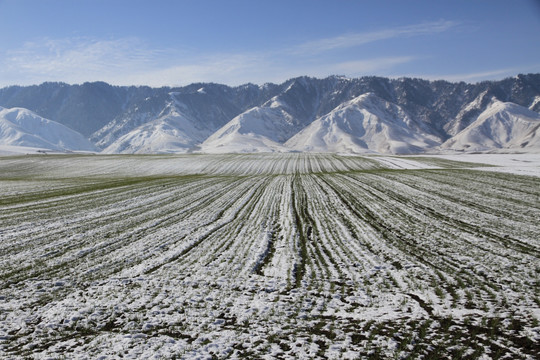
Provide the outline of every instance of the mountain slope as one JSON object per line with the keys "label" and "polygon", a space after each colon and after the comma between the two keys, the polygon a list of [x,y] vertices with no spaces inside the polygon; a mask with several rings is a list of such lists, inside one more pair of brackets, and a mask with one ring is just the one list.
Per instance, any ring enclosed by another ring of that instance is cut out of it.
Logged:
{"label": "mountain slope", "polygon": [[[387,142],[381,149],[386,152],[435,151],[431,141],[435,138],[439,145],[455,136],[475,122],[488,107],[493,98],[503,102],[516,104],[540,113],[540,74],[520,75],[499,81],[486,81],[474,84],[406,78],[393,79],[371,76],[356,78],[333,76],[322,79],[300,77],[287,80],[281,84],[245,85],[234,87],[210,83],[200,83],[174,88],[127,87],[113,86],[100,82],[77,85],[50,83],[26,87],[14,86],[0,89],[0,106],[8,108],[19,107],[28,109],[40,116],[60,123],[86,136],[101,150],[129,152],[183,152],[198,146],[209,151],[283,151],[282,145],[301,130],[364,94],[370,93],[386,103],[399,108],[408,117],[402,119],[406,125],[382,121],[388,128],[396,126],[393,131],[377,133],[371,144],[366,143],[367,139],[338,127],[342,133],[335,132],[334,136],[342,136],[343,146],[331,145],[336,149],[375,149],[381,144]],[[399,145],[396,141],[412,143]],[[533,141],[525,147],[535,146]]]}
{"label": "mountain slope", "polygon": [[533,148],[540,149],[540,114],[513,103],[503,102],[493,99],[487,109],[480,114],[477,119],[462,131],[441,145],[441,149],[448,149],[464,151],[482,151],[496,149],[514,149]]}
{"label": "mountain slope", "polygon": [[114,141],[102,151],[105,153],[182,153],[187,152],[210,136],[221,125],[220,121],[200,121],[192,115],[193,111],[184,104],[176,99],[176,93],[169,94],[172,101],[170,101],[162,112],[156,119],[139,126]]}
{"label": "mountain slope", "polygon": [[292,123],[292,117],[285,111],[278,107],[263,107],[259,108],[254,108],[236,117],[213,134],[200,145],[200,151],[210,153],[235,152],[268,152],[279,151],[282,149],[281,142],[287,139],[291,131]]}
{"label": "mountain slope", "polygon": [[320,90],[317,82],[313,82],[308,78],[298,78],[285,83],[284,88],[279,94],[271,98],[260,106],[254,107],[235,117],[200,145],[200,150],[204,152],[263,152],[284,151],[282,144],[304,127],[314,120],[320,103]]}
{"label": "mountain slope", "polygon": [[331,152],[349,152],[356,153],[373,152],[397,154],[406,154],[420,152],[439,143],[440,139],[433,135],[428,134],[424,125],[416,122],[400,107],[384,100],[369,92],[339,106],[328,114],[318,119],[287,141],[285,146],[298,151]]}
{"label": "mountain slope", "polygon": [[59,123],[43,118],[26,109],[20,108],[7,109],[0,107],[0,144],[14,146],[30,147],[46,149],[58,151],[96,151],[96,147],[80,134]]}
{"label": "mountain slope", "polygon": [[[128,133],[143,125],[158,121],[166,116],[176,117],[180,116],[186,118],[189,124],[187,129],[177,128],[177,130],[188,135],[192,132],[189,127],[195,125],[196,127],[210,130],[203,139],[192,139],[200,142],[244,110],[245,103],[249,104],[249,100],[238,99],[233,90],[227,86],[214,84],[193,84],[187,87],[172,90],[167,88],[155,89],[154,93],[141,101],[134,103],[121,114],[99,130],[92,134],[91,138],[100,148],[106,148]],[[245,86],[240,92],[245,98],[254,90]],[[181,124],[177,122],[169,124],[174,127],[176,123]]]}
{"label": "mountain slope", "polygon": [[179,153],[187,152],[191,148],[198,143],[197,138],[201,139],[205,137],[195,133],[199,132],[188,119],[178,114],[170,114],[143,125],[122,136],[102,151],[102,153]]}

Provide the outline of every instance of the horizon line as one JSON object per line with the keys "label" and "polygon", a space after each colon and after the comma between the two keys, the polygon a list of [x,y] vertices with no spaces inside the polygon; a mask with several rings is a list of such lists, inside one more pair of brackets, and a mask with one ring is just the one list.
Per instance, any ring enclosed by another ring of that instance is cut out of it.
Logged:
{"label": "horizon line", "polygon": [[[262,83],[248,82],[237,85],[233,85],[211,81],[209,82],[194,82],[184,85],[170,85],[154,86],[143,84],[116,84],[102,80],[85,81],[81,83],[71,83],[64,81],[45,81],[38,83],[23,85],[18,84],[2,85],[0,89],[12,87],[24,87],[41,86],[47,84],[60,84],[70,86],[81,86],[87,84],[96,84],[100,83],[115,87],[146,87],[154,89],[169,88],[183,88],[195,85],[218,85],[233,88],[237,88],[251,85],[261,87],[268,85],[281,85],[294,80],[304,78],[308,78],[318,80],[323,80],[331,78],[340,78],[349,80],[353,80],[365,78],[379,78],[391,80],[409,79],[412,80],[421,80],[429,82],[438,82],[442,81],[450,83],[464,83],[472,85],[484,82],[496,82],[520,76],[540,75],[540,72],[519,72],[514,75],[505,76],[497,79],[486,79],[474,81],[444,79],[445,76],[417,75],[389,75],[385,76],[381,75],[365,75],[353,77],[343,75],[335,74],[322,77],[306,75],[302,75],[289,78],[281,82],[266,82]],[[465,77],[473,75],[446,75],[450,78],[455,77]]]}

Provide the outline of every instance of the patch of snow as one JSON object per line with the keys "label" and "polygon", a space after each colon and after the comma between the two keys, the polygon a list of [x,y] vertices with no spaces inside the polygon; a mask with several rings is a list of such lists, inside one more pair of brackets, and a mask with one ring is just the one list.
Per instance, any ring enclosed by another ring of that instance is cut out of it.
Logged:
{"label": "patch of snow", "polygon": [[536,106],[539,102],[540,104],[540,96],[536,96],[535,98],[529,107],[530,110],[533,110]]}
{"label": "patch of snow", "polygon": [[479,170],[492,171],[534,176],[540,177],[540,153],[523,153],[507,154],[503,153],[483,154],[475,154],[468,153],[463,154],[429,155],[433,157],[456,161],[460,161],[484,164],[496,166],[494,167],[488,167],[478,168]]}

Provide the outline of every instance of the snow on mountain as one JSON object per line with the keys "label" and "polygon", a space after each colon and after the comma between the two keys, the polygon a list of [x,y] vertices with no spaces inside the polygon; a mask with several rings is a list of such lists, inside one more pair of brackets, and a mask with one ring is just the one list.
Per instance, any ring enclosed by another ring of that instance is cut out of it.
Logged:
{"label": "snow on mountain", "polygon": [[359,153],[374,152],[396,154],[406,154],[419,152],[436,145],[441,141],[436,136],[428,134],[421,124],[417,123],[399,106],[388,102],[371,93],[367,93],[353,99],[341,105],[326,115],[318,119],[287,141],[285,146],[298,151],[327,152],[344,152]]}
{"label": "snow on mountain", "polygon": [[474,100],[468,103],[465,103],[456,116],[447,123],[444,128],[448,135],[453,136],[457,134],[471,124],[482,112],[489,104],[491,101],[491,97],[488,90],[485,90],[478,95]]}
{"label": "snow on mountain", "polygon": [[271,152],[284,150],[280,143],[286,140],[290,135],[291,129],[293,126],[292,117],[281,107],[279,103],[275,102],[268,107],[257,107],[249,110],[232,119],[231,121],[213,134],[200,145],[200,151],[208,153],[243,152]]}
{"label": "snow on mountain", "polygon": [[278,94],[269,99],[261,105],[252,108],[242,113],[234,118],[199,146],[202,152],[262,152],[289,151],[282,144],[315,119],[323,103],[323,93],[329,95],[329,88],[336,85],[336,81],[332,78],[327,80],[319,80],[306,77],[300,77],[283,83]]}
{"label": "snow on mountain", "polygon": [[535,111],[536,108],[540,108],[540,96],[536,96],[530,106],[529,105],[529,110]]}
{"label": "snow on mountain", "polygon": [[[297,149],[316,149],[323,151],[376,151],[388,153],[435,151],[439,145],[451,139],[473,124],[490,105],[493,98],[540,112],[540,74],[527,74],[496,81],[487,81],[473,84],[405,78],[393,79],[370,76],[351,79],[335,76],[322,79],[303,77],[290,79],[281,84],[266,84],[262,86],[251,84],[234,87],[211,83],[199,83],[175,88],[121,87],[98,82],[75,85],[51,83],[26,87],[12,86],[0,90],[0,106],[7,108],[26,108],[40,116],[60,123],[80,133],[105,152],[185,152],[191,149],[213,152],[288,151],[283,145],[294,136],[287,144]],[[363,103],[362,110],[351,102],[368,93],[379,99],[370,107]],[[528,141],[527,147],[533,146],[534,141],[517,140],[516,147]],[[303,144],[299,143],[301,129],[305,129],[303,135]],[[308,127],[314,134],[306,135]]]}
{"label": "snow on mountain", "polygon": [[476,120],[458,134],[441,145],[441,149],[450,149],[464,151],[483,151],[497,149],[516,149],[531,148],[540,149],[540,114],[513,103],[506,102],[502,102],[494,98],[486,110],[481,113]]}
{"label": "snow on mountain", "polygon": [[93,134],[91,135],[90,140],[94,140],[96,145],[97,146],[103,149],[109,146],[131,131],[140,126],[147,124],[156,119],[156,114],[152,112],[142,112],[135,110],[136,111],[128,112],[119,118],[115,119]]}
{"label": "snow on mountain", "polygon": [[184,114],[175,106],[171,105],[167,109],[161,116],[154,120],[138,127],[122,136],[107,147],[101,152],[106,153],[184,153],[189,151],[195,146],[211,135],[214,129],[210,128],[204,123],[198,122],[192,118]]}
{"label": "snow on mountain", "polygon": [[152,122],[163,117],[170,112],[173,105],[176,92],[167,92],[161,88],[148,96],[128,106],[121,115],[116,117],[100,129],[91,135],[90,140],[94,141],[97,146],[103,149],[108,147],[125,135],[139,127]]}
{"label": "snow on mountain", "polygon": [[59,151],[96,151],[96,147],[79,133],[59,123],[41,117],[27,109],[21,108],[14,108],[8,109],[0,107],[0,144],[4,145],[37,148]]}
{"label": "snow on mountain", "polygon": [[267,137],[254,133],[249,133],[243,134],[236,131],[232,131],[213,135],[209,139],[202,143],[198,149],[200,152],[207,153],[247,153],[270,152],[281,152],[288,151],[282,145],[267,138]]}
{"label": "snow on mountain", "polygon": [[[191,86],[180,91],[168,91],[171,89],[160,89],[153,97],[148,97],[129,108],[122,116],[116,118],[91,137],[97,145],[109,151],[117,151],[128,152],[132,151],[145,152],[157,151],[162,152],[187,152],[194,144],[199,144],[234,117],[242,112],[228,94],[228,88],[224,86],[211,84],[204,87]],[[129,140],[134,140],[134,144],[127,144]],[[149,133],[156,130],[154,135]]]}

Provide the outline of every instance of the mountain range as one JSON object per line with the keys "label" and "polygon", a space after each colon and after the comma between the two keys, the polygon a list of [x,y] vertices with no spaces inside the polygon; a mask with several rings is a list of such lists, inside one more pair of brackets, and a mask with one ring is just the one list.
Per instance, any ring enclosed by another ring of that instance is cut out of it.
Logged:
{"label": "mountain range", "polygon": [[72,85],[61,83],[45,83],[33,86],[11,86],[0,89],[0,145],[28,146],[61,151],[93,151],[105,153],[145,153],[311,151],[325,152],[407,154],[448,151],[540,151],[540,74],[520,75],[498,81],[486,81],[474,84],[406,78],[392,79],[380,77],[349,78],[336,76],[321,79],[306,77],[293,78],[281,84],[245,85],[234,87],[211,83],[200,83],[177,87],[114,86],[101,82]]}

